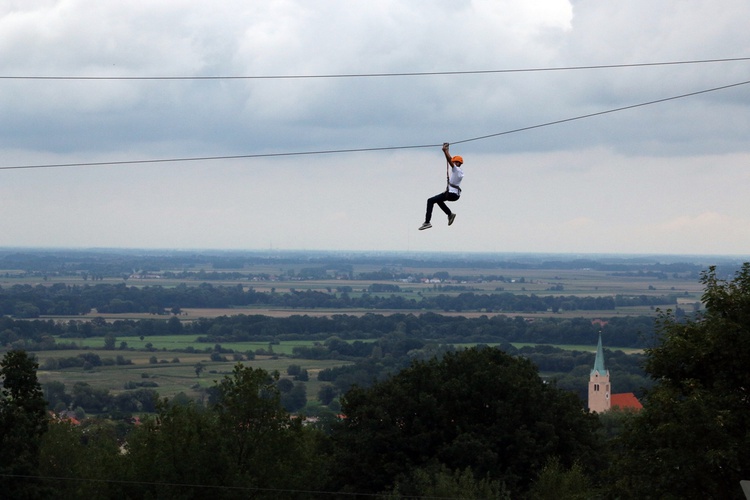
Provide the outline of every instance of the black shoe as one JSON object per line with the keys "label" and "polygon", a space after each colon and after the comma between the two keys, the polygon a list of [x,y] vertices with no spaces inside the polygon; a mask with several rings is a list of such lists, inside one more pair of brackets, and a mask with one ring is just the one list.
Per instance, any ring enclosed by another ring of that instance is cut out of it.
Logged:
{"label": "black shoe", "polygon": [[451,213],[448,217],[448,223],[449,227],[454,221],[456,217],[456,215],[455,213]]}
{"label": "black shoe", "polygon": [[425,222],[417,229],[422,230],[428,229],[432,227],[431,223],[427,222]]}

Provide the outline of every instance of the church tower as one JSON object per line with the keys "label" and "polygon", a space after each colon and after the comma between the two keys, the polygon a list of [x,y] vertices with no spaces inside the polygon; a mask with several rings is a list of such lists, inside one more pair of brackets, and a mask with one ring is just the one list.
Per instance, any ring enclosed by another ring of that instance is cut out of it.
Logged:
{"label": "church tower", "polygon": [[594,366],[590,374],[588,394],[588,406],[590,411],[598,413],[602,413],[610,409],[611,405],[610,388],[610,378],[609,371],[605,369],[602,343],[600,331]]}

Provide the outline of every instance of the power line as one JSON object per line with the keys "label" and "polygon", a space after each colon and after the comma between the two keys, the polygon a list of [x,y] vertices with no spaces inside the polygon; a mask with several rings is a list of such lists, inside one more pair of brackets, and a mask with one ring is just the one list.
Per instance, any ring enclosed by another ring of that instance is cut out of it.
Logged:
{"label": "power line", "polygon": [[326,74],[290,75],[244,75],[232,76],[228,75],[198,76],[44,76],[22,75],[18,76],[6,75],[0,75],[0,80],[76,80],[80,81],[95,80],[255,80],[310,79],[365,78],[441,76],[539,72],[589,70],[682,65],[749,61],[750,57],[738,57],[736,58],[726,58],[695,60],[598,65],[504,69],[452,71],[412,72],[356,73]]}
{"label": "power line", "polygon": [[[306,151],[215,156],[113,161],[91,162],[5,166],[0,166],[0,170],[27,169],[58,168],[96,166],[112,166],[136,164],[179,162],[190,162],[220,160],[265,158],[349,153],[413,149],[437,147],[443,144],[404,145],[398,146],[356,148]],[[509,130],[455,141],[451,144],[461,144],[545,127],[646,106],[723,90],[750,84],[750,80],[736,83],[663,98],[611,109]]]}
{"label": "power line", "polygon": [[[64,481],[96,483],[145,486],[156,486],[178,488],[191,488],[207,490],[228,490],[253,492],[269,492],[281,494],[301,494],[332,497],[338,497],[345,496],[349,497],[386,498],[388,494],[375,493],[337,492],[333,491],[268,488],[244,486],[211,485],[188,483],[146,481],[72,477],[58,476],[41,476],[18,474],[4,474],[0,473],[0,477],[42,481]],[[455,497],[415,496],[409,498],[429,500],[455,500]]]}

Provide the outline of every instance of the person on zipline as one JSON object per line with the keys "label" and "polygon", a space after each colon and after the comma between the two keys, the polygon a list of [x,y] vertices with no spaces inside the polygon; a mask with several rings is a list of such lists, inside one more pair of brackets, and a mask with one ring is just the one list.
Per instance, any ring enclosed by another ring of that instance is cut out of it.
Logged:
{"label": "person on zipline", "polygon": [[430,223],[434,204],[437,204],[448,217],[448,226],[454,222],[456,215],[445,204],[446,201],[457,201],[460,197],[461,191],[460,184],[464,176],[462,168],[463,160],[462,156],[455,156],[451,157],[448,143],[444,143],[442,147],[447,163],[447,184],[446,191],[428,199],[427,204],[425,221],[418,229],[423,230],[433,227]]}

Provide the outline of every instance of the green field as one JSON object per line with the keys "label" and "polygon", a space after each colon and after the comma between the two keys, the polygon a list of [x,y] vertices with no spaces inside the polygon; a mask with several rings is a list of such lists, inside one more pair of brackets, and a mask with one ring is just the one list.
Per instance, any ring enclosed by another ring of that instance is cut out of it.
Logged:
{"label": "green field", "polygon": [[[106,389],[115,394],[124,391],[126,382],[142,382],[146,380],[158,383],[156,389],[162,397],[171,397],[181,392],[193,397],[200,396],[200,390],[211,386],[224,375],[231,373],[236,361],[231,353],[222,354],[228,361],[211,361],[210,356],[214,349],[214,344],[200,343],[192,336],[164,335],[147,337],[143,340],[137,337],[118,337],[117,344],[127,342],[128,349],[104,350],[102,338],[70,339],[82,349],[42,351],[34,352],[40,365],[39,379],[42,384],[54,380],[63,382],[69,390],[76,382],[85,382],[96,388]],[[249,361],[243,357],[241,362],[245,365],[263,369],[269,372],[278,371],[282,377],[288,377],[286,373],[288,366],[295,364],[308,371],[309,379],[306,383],[308,400],[315,401],[321,384],[317,379],[318,372],[322,369],[349,364],[340,360],[310,360],[289,358],[296,346],[311,346],[316,343],[312,341],[286,341],[272,344],[265,342],[236,342],[221,344],[222,348],[241,354],[250,351],[273,349],[273,353],[281,356],[265,355]],[[58,370],[44,370],[45,360],[74,357],[84,353],[96,353],[102,360],[119,356],[131,361],[133,365],[113,365],[96,367],[92,370],[73,368]],[[194,367],[198,362],[206,366],[200,377],[196,376]],[[191,346],[196,352],[179,352]],[[151,344],[151,350],[147,350],[146,344]]]}
{"label": "green field", "polygon": [[[200,397],[202,389],[210,387],[225,375],[230,373],[236,363],[232,353],[223,353],[228,361],[212,361],[210,357],[214,348],[213,344],[199,343],[191,336],[166,335],[149,337],[142,340],[136,337],[120,337],[117,342],[127,341],[128,349],[104,350],[102,338],[73,339],[82,349],[42,351],[35,352],[40,368],[38,374],[40,383],[59,381],[64,383],[69,392],[76,382],[84,382],[98,389],[107,389],[114,395],[124,391],[126,383],[150,381],[159,385],[154,388],[163,397],[172,397],[182,391],[190,397]],[[222,344],[222,349],[230,349],[238,353],[273,348],[274,355],[261,355],[252,360],[241,359],[244,365],[263,369],[269,372],[278,371],[282,377],[287,377],[287,368],[291,365],[298,365],[309,372],[309,380],[305,382],[309,402],[315,401],[322,383],[317,380],[319,370],[344,365],[349,362],[338,360],[317,360],[297,359],[289,357],[294,347],[315,345],[315,341],[282,341],[271,345],[267,342],[238,342]],[[120,355],[134,364],[100,366],[90,370],[71,368],[56,370],[44,370],[45,362],[50,359],[70,358],[85,353],[96,353],[102,360],[113,359]],[[556,345],[557,348],[592,352],[596,348],[590,345]],[[204,371],[197,377],[195,370],[196,363],[204,364]],[[459,343],[455,347],[474,347],[476,343]],[[192,346],[196,352],[176,352]],[[637,349],[620,349],[627,353],[642,352]],[[536,344],[512,343],[517,348]],[[151,350],[147,350],[146,344],[151,344]]]}
{"label": "green field", "polygon": [[[127,349],[145,350],[149,344],[156,354],[166,351],[183,351],[191,346],[196,351],[214,350],[215,343],[198,342],[196,336],[182,335],[159,335],[146,337],[142,340],[138,337],[117,337],[116,345],[119,349],[115,351],[104,351],[114,355],[120,353],[119,345],[124,341],[127,345]],[[232,342],[220,343],[222,349],[228,349],[238,353],[244,353],[260,349],[277,354],[291,356],[295,347],[309,347],[315,345],[317,341],[294,340],[296,341],[285,341],[273,344],[265,341]],[[66,342],[73,342],[82,348],[99,349],[104,349],[104,339],[100,337],[58,340]]]}

